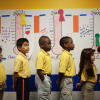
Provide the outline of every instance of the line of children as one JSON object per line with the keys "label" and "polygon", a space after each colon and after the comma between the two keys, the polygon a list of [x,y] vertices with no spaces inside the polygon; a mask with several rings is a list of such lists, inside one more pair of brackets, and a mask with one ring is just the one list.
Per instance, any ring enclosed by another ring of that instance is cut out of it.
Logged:
{"label": "line of children", "polygon": [[[37,73],[35,76],[35,84],[37,89],[38,97],[37,99],[40,100],[51,100],[51,81],[50,79],[52,70],[51,55],[47,52],[51,50],[51,40],[46,36],[41,36],[39,40],[40,51],[39,52],[36,59],[35,65],[37,72]],[[31,76],[31,72],[28,60],[26,54],[27,53],[29,52],[29,41],[25,38],[21,38],[17,40],[17,47],[19,51],[19,53],[16,59],[15,60],[14,64],[13,83],[13,91],[15,91],[16,89],[17,100],[29,100],[30,88],[29,77]],[[73,76],[77,75],[76,74],[76,70],[72,54],[69,51],[74,49],[74,44],[72,38],[66,36],[60,39],[60,46],[63,48],[62,53],[60,57],[59,68],[59,78],[57,81],[57,85],[60,86],[61,92],[60,100],[72,100],[73,82]],[[93,92],[95,88],[95,83],[97,82],[97,78],[96,69],[93,63],[94,59],[95,61],[94,50],[90,49],[84,49],[81,54],[80,67],[79,75],[81,79],[81,82],[76,84],[76,87],[81,89],[83,96],[84,99],[82,100],[92,100],[93,96]],[[0,62],[0,83],[5,83],[6,79],[6,74],[1,74],[2,65]],[[1,91],[3,95],[4,87],[2,92],[0,89],[0,97],[2,97],[1,95]],[[2,79],[2,75],[3,77],[3,82]],[[3,68],[4,73],[5,73],[4,69]],[[0,50],[2,51],[1,48]],[[90,90],[91,92],[88,91]],[[1,59],[1,55],[0,56]],[[1,98],[0,100],[2,100]],[[0,53],[1,54],[1,51]],[[89,95],[91,96],[88,96]]]}

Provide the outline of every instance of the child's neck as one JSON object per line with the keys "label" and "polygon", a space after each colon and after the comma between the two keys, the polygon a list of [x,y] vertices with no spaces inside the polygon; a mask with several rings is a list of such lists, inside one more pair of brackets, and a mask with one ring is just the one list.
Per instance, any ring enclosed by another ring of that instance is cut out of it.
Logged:
{"label": "child's neck", "polygon": [[40,48],[42,49],[46,52],[49,52],[45,50],[46,49]]}
{"label": "child's neck", "polygon": [[20,52],[26,56],[26,53],[24,53],[20,51]]}
{"label": "child's neck", "polygon": [[64,49],[69,52],[71,51],[67,48]]}

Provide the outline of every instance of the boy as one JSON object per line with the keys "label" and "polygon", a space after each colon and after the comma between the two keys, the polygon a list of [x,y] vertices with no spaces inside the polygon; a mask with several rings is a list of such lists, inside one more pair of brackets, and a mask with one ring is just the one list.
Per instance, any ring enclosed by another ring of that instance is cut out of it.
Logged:
{"label": "boy", "polygon": [[14,66],[13,81],[13,91],[17,90],[16,91],[17,95],[17,100],[29,100],[29,94],[30,90],[29,77],[31,76],[31,72],[28,60],[26,54],[27,53],[29,52],[29,41],[25,38],[21,38],[17,40],[17,47],[19,51],[19,53],[16,59],[15,58]]}
{"label": "boy", "polygon": [[37,72],[37,74],[35,76],[35,84],[38,91],[38,99],[36,100],[51,100],[51,80],[50,80],[52,69],[51,59],[51,55],[48,53],[46,52],[51,50],[51,41],[47,36],[43,36],[41,37],[40,37],[39,41],[39,45],[41,49],[40,50],[37,56],[36,60],[35,65]]}
{"label": "boy", "polygon": [[58,87],[60,84],[61,93],[60,100],[72,100],[72,96],[73,84],[73,76],[77,75],[76,74],[75,66],[72,54],[71,55],[70,50],[73,50],[74,48],[73,40],[69,37],[66,36],[66,37],[61,38],[60,41],[60,46],[64,49],[61,51],[63,51],[60,57],[59,70],[59,80],[58,78],[57,83]]}

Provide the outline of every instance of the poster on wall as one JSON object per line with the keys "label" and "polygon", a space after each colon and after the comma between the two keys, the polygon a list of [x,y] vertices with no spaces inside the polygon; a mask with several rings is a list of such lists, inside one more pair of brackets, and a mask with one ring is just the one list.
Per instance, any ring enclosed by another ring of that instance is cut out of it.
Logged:
{"label": "poster on wall", "polygon": [[[15,10],[17,11],[13,12],[13,15],[2,15],[1,18],[1,46],[3,50],[2,55],[3,53],[3,58],[8,59],[15,59],[18,54],[19,51],[18,50],[16,46],[16,41],[20,38],[27,38],[29,41],[30,46],[29,44],[29,46],[30,50],[28,54],[27,53],[27,58],[29,59],[33,51],[34,35],[34,27],[33,29],[34,21],[32,15],[27,15],[26,16],[25,11],[21,10]],[[20,16],[21,14],[25,14],[25,18],[26,24],[24,25],[21,24],[21,20],[22,20]]]}

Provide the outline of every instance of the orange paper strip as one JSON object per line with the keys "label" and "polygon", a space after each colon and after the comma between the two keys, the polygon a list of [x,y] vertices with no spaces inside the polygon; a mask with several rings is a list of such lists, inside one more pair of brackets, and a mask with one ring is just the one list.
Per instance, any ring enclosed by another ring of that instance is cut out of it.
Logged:
{"label": "orange paper strip", "polygon": [[73,15],[73,32],[79,32],[79,16],[77,15]]}
{"label": "orange paper strip", "polygon": [[34,33],[39,33],[39,16],[34,16]]}

